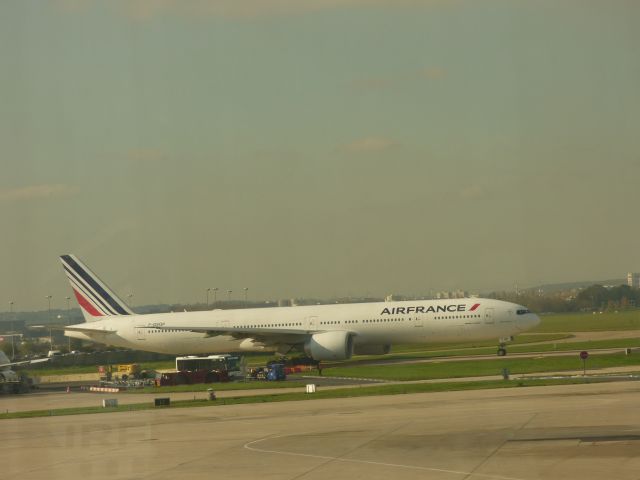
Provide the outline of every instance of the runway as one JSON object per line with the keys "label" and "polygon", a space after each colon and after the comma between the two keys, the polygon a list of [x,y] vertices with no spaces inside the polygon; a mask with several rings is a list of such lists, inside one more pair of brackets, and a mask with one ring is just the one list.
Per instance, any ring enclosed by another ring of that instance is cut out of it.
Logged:
{"label": "runway", "polygon": [[216,478],[233,479],[301,479],[305,480],[348,479],[491,479],[514,480],[553,479],[639,479],[640,464],[640,385],[636,382],[421,394],[148,411],[0,421],[3,435],[3,474],[9,478],[34,479],[122,479],[147,478],[156,480]]}

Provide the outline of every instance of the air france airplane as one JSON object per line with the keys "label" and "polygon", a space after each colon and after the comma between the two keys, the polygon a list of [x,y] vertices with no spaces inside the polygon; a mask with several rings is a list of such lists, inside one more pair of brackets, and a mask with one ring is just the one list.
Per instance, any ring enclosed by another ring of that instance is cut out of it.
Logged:
{"label": "air france airplane", "polygon": [[49,360],[48,358],[41,359],[12,362],[2,350],[0,350],[0,393],[19,393],[22,385],[20,375],[11,368],[12,366],[27,365],[37,363],[45,362]]}
{"label": "air france airplane", "polygon": [[181,312],[137,315],[104,283],[74,255],[63,255],[61,261],[86,322],[64,327],[67,336],[104,344],[160,353],[187,354],[269,351],[285,354],[295,350],[302,351],[315,360],[347,360],[354,354],[389,354],[392,345],[466,341],[499,340],[498,355],[506,355],[504,341],[537,325],[541,320],[524,306],[498,300],[481,298],[364,303]]}

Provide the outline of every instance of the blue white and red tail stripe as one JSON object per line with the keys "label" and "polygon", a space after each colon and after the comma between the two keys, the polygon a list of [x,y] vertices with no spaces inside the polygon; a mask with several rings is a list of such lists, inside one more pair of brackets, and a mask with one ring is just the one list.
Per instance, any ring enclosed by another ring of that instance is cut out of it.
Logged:
{"label": "blue white and red tail stripe", "polygon": [[66,275],[69,280],[75,296],[81,308],[86,321],[95,321],[104,316],[134,315],[134,312],[114,293],[85,265],[73,255],[63,255],[60,257]]}

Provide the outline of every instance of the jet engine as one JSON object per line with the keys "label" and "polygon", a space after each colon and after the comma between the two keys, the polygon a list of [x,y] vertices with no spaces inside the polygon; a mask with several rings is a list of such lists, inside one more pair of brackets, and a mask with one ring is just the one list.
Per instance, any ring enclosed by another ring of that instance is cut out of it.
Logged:
{"label": "jet engine", "polygon": [[7,369],[5,370],[0,370],[0,384],[5,382],[9,383],[10,382],[19,382],[20,380],[19,376],[12,370]]}
{"label": "jet engine", "polygon": [[345,360],[351,358],[353,351],[353,337],[349,332],[339,331],[330,331],[313,334],[309,340],[304,343],[304,350],[307,355],[317,361],[326,360]]}

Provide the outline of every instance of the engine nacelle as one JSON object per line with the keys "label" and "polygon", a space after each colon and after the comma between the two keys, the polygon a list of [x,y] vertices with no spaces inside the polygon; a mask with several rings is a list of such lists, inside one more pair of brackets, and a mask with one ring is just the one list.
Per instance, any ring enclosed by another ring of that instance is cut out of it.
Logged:
{"label": "engine nacelle", "polygon": [[9,369],[5,370],[1,370],[0,373],[0,384],[6,382],[17,382],[21,379],[20,378],[17,373],[12,370]]}
{"label": "engine nacelle", "polygon": [[391,349],[391,344],[381,344],[383,345],[375,344],[366,344],[364,345],[354,345],[354,354],[359,355],[384,355],[390,353]]}
{"label": "engine nacelle", "polygon": [[345,360],[350,358],[353,353],[353,337],[349,332],[339,331],[332,331],[314,334],[304,345],[304,350],[307,355],[317,361],[326,360]]}
{"label": "engine nacelle", "polygon": [[265,350],[265,345],[262,343],[255,340],[251,338],[246,338],[240,342],[239,347],[240,351],[257,352],[261,352]]}

